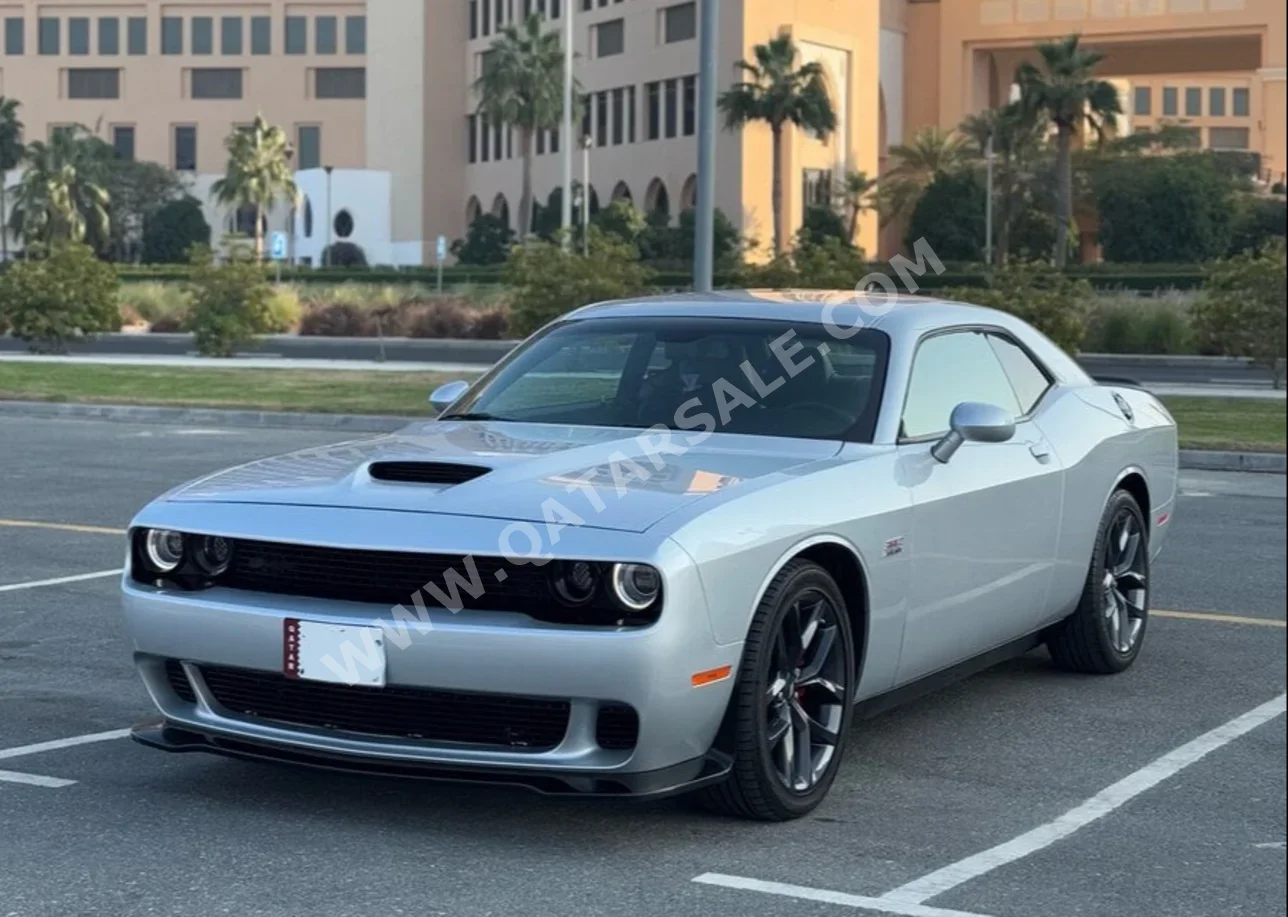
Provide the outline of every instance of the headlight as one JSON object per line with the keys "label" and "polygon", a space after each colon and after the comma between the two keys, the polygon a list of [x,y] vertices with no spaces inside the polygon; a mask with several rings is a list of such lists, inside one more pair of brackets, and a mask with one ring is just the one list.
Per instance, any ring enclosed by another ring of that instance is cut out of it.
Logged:
{"label": "headlight", "polygon": [[552,588],[560,601],[570,606],[581,606],[591,601],[597,593],[600,579],[599,565],[583,561],[559,562],[552,572]]}
{"label": "headlight", "polygon": [[167,573],[174,571],[183,562],[185,546],[185,536],[180,532],[169,530],[152,529],[147,531],[144,542],[146,559],[156,572]]}
{"label": "headlight", "polygon": [[226,538],[215,536],[205,536],[198,539],[194,555],[195,563],[208,575],[214,577],[220,576],[227,570],[232,558],[232,543]]}
{"label": "headlight", "polygon": [[637,612],[647,610],[656,600],[661,590],[661,577],[657,570],[650,566],[639,564],[617,564],[613,567],[611,580],[614,597],[626,609]]}

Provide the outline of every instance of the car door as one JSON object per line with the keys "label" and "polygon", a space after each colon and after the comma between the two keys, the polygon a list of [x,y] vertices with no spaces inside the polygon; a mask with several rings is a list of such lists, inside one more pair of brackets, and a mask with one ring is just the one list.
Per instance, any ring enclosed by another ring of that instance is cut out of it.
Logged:
{"label": "car door", "polygon": [[[914,357],[904,406],[898,473],[912,493],[911,555],[912,573],[898,683],[904,683],[984,652],[1035,630],[1042,620],[1054,566],[1063,496],[1062,466],[1032,418],[1051,379],[1015,341],[991,331],[962,329],[931,335],[920,342]],[[929,450],[948,431],[950,415],[957,404],[970,401],[1000,406],[1017,418],[1015,436],[1005,443],[966,442],[947,463],[939,463]]]}

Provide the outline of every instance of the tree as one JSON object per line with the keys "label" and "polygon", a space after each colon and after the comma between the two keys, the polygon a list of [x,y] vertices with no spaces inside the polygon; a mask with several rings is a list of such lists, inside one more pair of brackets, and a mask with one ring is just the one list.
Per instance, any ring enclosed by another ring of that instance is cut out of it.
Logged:
{"label": "tree", "polygon": [[768,123],[772,137],[772,199],[774,252],[779,255],[783,250],[783,179],[782,170],[784,131],[788,125],[793,125],[825,140],[837,129],[837,119],[827,85],[826,74],[821,64],[814,62],[799,64],[799,51],[791,37],[783,34],[753,48],[754,62],[739,60],[736,65],[745,78],[720,96],[719,103],[728,129],[735,130],[757,121]]}
{"label": "tree", "polygon": [[514,233],[503,220],[489,213],[481,213],[469,224],[465,238],[453,241],[450,252],[463,264],[474,265],[488,265],[505,263],[515,237]]}
{"label": "tree", "polygon": [[840,203],[848,217],[848,241],[853,244],[858,228],[858,222],[862,213],[874,206],[873,198],[879,182],[862,171],[848,171],[838,184],[835,190]]}
{"label": "tree", "polygon": [[1193,310],[1195,328],[1204,344],[1228,355],[1248,357],[1271,371],[1275,389],[1282,388],[1288,348],[1288,266],[1283,242],[1261,255],[1243,254],[1211,266],[1203,294]]}
{"label": "tree", "polygon": [[66,339],[96,332],[118,331],[121,323],[117,300],[118,279],[112,266],[97,259],[90,248],[82,244],[60,242],[51,247],[46,258],[17,263],[0,274],[0,325],[10,324],[14,336],[28,343],[31,350],[38,352],[63,352]]}
{"label": "tree", "polygon": [[251,340],[255,335],[269,332],[274,326],[274,289],[267,281],[259,262],[259,253],[248,251],[244,242],[230,250],[226,262],[216,265],[209,249],[194,248],[187,291],[192,299],[185,323],[193,333],[197,351],[206,356],[231,357],[238,346]]}
{"label": "tree", "polygon": [[186,263],[194,246],[209,246],[211,241],[211,228],[205,218],[199,201],[190,195],[162,206],[144,226],[142,241],[142,261],[151,264],[169,264]]}
{"label": "tree", "polygon": [[114,155],[111,147],[80,125],[57,129],[48,143],[34,141],[25,150],[26,169],[16,191],[15,204],[9,225],[19,232],[28,248],[51,248],[58,243],[90,241],[103,244],[110,233],[109,194],[106,188],[109,163]]}
{"label": "tree", "polygon": [[938,174],[918,199],[908,224],[905,243],[911,250],[915,241],[924,238],[941,261],[980,262],[984,260],[982,250],[985,234],[985,186],[977,170],[972,169]]}
{"label": "tree", "polygon": [[847,231],[847,225],[843,218],[831,207],[815,205],[807,208],[804,213],[802,225],[796,233],[796,244],[798,248],[824,244],[830,239],[834,239],[844,247],[853,248],[852,237]]}
{"label": "tree", "polygon": [[23,133],[24,127],[18,116],[19,101],[0,96],[0,264],[7,262],[9,257],[8,236],[6,225],[7,213],[7,173],[20,165],[24,157]]}
{"label": "tree", "polygon": [[1021,91],[1021,104],[1026,115],[1039,123],[1055,125],[1056,131],[1056,239],[1052,249],[1056,267],[1064,267],[1068,257],[1069,226],[1073,218],[1072,152],[1074,137],[1088,129],[1104,139],[1110,121],[1122,112],[1118,91],[1112,84],[1094,77],[1095,69],[1105,55],[1081,48],[1079,36],[1072,35],[1058,42],[1039,44],[1038,49],[1043,65],[1025,62],[1016,70],[1016,79]]}
{"label": "tree", "polygon": [[995,264],[1005,266],[1009,261],[1013,226],[1023,213],[1033,206],[1034,168],[1043,155],[1042,132],[1035,120],[1027,118],[1018,103],[1012,103],[971,116],[964,120],[959,130],[975,147],[974,151],[987,163],[990,140],[994,162],[994,192],[996,203],[996,227]]}
{"label": "tree", "polygon": [[225,175],[212,185],[211,191],[218,203],[238,209],[247,208],[254,210],[254,249],[256,258],[262,260],[264,243],[264,212],[284,201],[294,204],[299,197],[290,164],[290,144],[283,128],[268,124],[260,114],[249,127],[235,129],[224,142],[228,157]]}
{"label": "tree", "polygon": [[917,200],[939,173],[953,172],[962,166],[968,155],[963,139],[954,133],[944,131],[936,127],[929,127],[920,131],[912,137],[909,143],[896,145],[889,149],[890,165],[878,188],[876,202],[883,226],[898,217],[906,215],[915,207]]}
{"label": "tree", "polygon": [[138,255],[149,224],[162,208],[184,196],[184,183],[173,170],[154,162],[123,160],[118,158],[108,164],[105,180],[110,202],[110,237],[109,254],[116,260],[131,260]]}
{"label": "tree", "polygon": [[[518,216],[522,234],[525,238],[531,229],[533,208],[532,177],[535,138],[538,131],[556,129],[563,119],[563,91],[564,54],[558,30],[546,30],[543,16],[534,12],[520,24],[510,24],[503,29],[484,56],[482,73],[474,85],[479,101],[477,112],[493,125],[505,125],[517,131],[522,159],[522,187]],[[564,143],[571,143],[573,138],[564,138]]]}

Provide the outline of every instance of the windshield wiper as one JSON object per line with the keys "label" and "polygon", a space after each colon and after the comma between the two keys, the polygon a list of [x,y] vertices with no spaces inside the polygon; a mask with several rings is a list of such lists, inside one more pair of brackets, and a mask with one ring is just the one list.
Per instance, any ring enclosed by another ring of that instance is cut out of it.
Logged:
{"label": "windshield wiper", "polygon": [[464,412],[439,415],[437,419],[442,420],[488,421],[506,422],[507,418],[502,417],[485,412]]}

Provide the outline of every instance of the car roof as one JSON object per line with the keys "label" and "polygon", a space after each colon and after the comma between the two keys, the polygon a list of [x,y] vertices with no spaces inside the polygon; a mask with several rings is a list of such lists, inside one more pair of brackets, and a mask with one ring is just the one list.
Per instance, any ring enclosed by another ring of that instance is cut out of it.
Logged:
{"label": "car roof", "polygon": [[568,320],[637,317],[740,318],[833,324],[847,329],[862,323],[895,336],[915,335],[934,328],[976,324],[1013,328],[1018,323],[1014,317],[991,309],[928,296],[830,290],[755,290],[747,289],[700,293],[686,292],[604,302],[584,307],[570,314]]}

